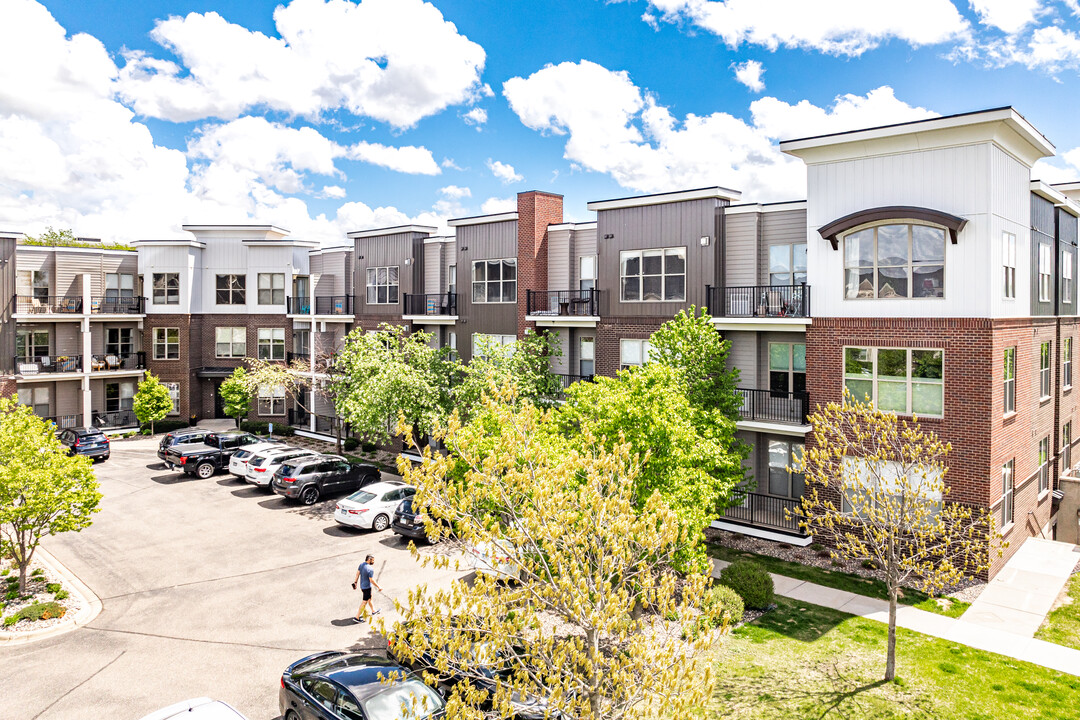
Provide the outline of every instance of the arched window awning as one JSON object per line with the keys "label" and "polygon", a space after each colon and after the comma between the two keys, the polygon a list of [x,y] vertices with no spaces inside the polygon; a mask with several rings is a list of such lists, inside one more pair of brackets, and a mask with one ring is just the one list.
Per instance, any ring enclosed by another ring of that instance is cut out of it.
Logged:
{"label": "arched window awning", "polygon": [[939,225],[948,228],[952,244],[956,244],[958,232],[966,225],[968,219],[928,208],[909,206],[887,206],[858,211],[835,220],[819,228],[818,233],[830,242],[834,250],[838,250],[838,239],[841,234],[850,229],[869,223],[890,220],[915,219]]}

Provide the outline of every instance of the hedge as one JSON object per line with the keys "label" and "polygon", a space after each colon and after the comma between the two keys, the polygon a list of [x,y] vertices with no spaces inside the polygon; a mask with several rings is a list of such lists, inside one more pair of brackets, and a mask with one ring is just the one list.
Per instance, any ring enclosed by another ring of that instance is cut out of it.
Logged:
{"label": "hedge", "polygon": [[[153,430],[155,434],[167,433],[191,427],[188,422],[181,420],[173,420],[167,419],[158,421],[153,424]],[[140,432],[147,431],[151,428],[150,423],[145,423],[140,426]]]}
{"label": "hedge", "polygon": [[[254,434],[265,435],[269,434],[269,423],[258,421],[241,421],[240,429]],[[295,433],[295,429],[283,423],[274,423],[274,435],[285,437],[293,436]]]}
{"label": "hedge", "polygon": [[745,559],[736,561],[722,570],[719,579],[721,583],[733,589],[742,599],[746,607],[758,609],[766,609],[774,602],[774,586],[772,578],[764,567],[752,560]]}

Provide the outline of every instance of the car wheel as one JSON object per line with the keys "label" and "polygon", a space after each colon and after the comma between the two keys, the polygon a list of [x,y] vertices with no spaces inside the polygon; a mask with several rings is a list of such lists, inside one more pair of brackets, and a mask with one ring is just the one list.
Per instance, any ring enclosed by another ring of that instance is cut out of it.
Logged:
{"label": "car wheel", "polygon": [[294,712],[290,710],[290,711],[286,712],[285,717],[284,715],[284,720],[299,720],[299,717]]}
{"label": "car wheel", "polygon": [[199,478],[203,479],[207,479],[213,476],[215,469],[214,465],[211,463],[201,463],[196,468],[196,473]]}
{"label": "car wheel", "polygon": [[379,532],[384,531],[389,525],[389,518],[384,514],[380,514],[375,517],[372,523],[372,530]]}
{"label": "car wheel", "polygon": [[301,502],[305,505],[313,505],[319,498],[319,489],[315,486],[308,486],[301,492],[300,497]]}

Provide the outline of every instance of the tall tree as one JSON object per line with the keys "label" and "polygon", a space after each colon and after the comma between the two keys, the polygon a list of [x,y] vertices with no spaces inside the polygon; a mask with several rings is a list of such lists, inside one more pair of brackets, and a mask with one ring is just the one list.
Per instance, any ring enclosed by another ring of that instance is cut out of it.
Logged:
{"label": "tall tree", "polygon": [[[448,589],[412,591],[402,610],[403,619],[387,632],[393,653],[423,664],[428,681],[457,679],[448,702],[448,718],[512,717],[521,711],[595,720],[689,716],[711,695],[711,660],[705,655],[715,635],[701,631],[718,611],[703,602],[709,577],[702,573],[677,574],[672,568],[675,556],[693,539],[659,492],[639,502],[638,461],[625,443],[609,449],[586,434],[574,447],[566,447],[545,428],[541,409],[497,388],[483,398],[478,421],[463,426],[455,412],[443,437],[453,458],[425,449],[422,465],[398,462],[406,480],[417,487],[414,505],[425,510],[429,534],[443,536],[448,523],[467,546],[505,556],[518,582],[509,585],[482,574],[472,583],[453,583]],[[468,468],[462,483],[447,474],[456,458]],[[425,555],[424,562],[448,566],[449,555]],[[502,680],[492,689],[486,671],[500,670]]]}
{"label": "tall tree", "polygon": [[738,420],[741,399],[736,392],[739,375],[738,368],[727,368],[730,345],[713,326],[707,309],[702,308],[700,314],[695,306],[681,311],[671,320],[664,323],[651,337],[651,360],[679,370],[683,373],[688,387],[687,396],[692,405],[707,409],[717,409],[733,420]]}
{"label": "tall tree", "polygon": [[465,419],[481,407],[481,398],[493,385],[500,387],[512,382],[517,386],[516,398],[542,406],[552,405],[562,392],[562,380],[551,370],[551,360],[562,355],[557,336],[551,333],[539,334],[527,329],[523,336],[510,345],[495,344],[486,338],[479,337],[470,362],[460,367],[460,379],[453,389],[454,406]]}
{"label": "tall tree", "polygon": [[58,441],[54,424],[36,416],[29,407],[20,404],[13,398],[0,398],[0,534],[19,571],[19,590],[25,593],[27,569],[42,538],[64,532],[78,531],[90,525],[92,513],[97,512],[101,494],[88,457],[68,454],[67,449]]}
{"label": "tall tree", "polygon": [[235,419],[236,425],[239,429],[242,418],[246,417],[250,410],[252,398],[254,392],[247,378],[247,371],[242,367],[238,367],[233,372],[231,376],[223,381],[219,388],[219,393],[223,401],[223,410],[226,415]]}
{"label": "tall tree", "polygon": [[932,432],[921,429],[917,417],[906,421],[854,398],[845,388],[843,403],[830,403],[810,417],[813,433],[797,469],[805,473],[806,489],[795,514],[804,532],[820,535],[833,546],[833,556],[872,562],[883,573],[889,597],[889,623],[885,680],[893,680],[896,669],[896,609],[900,587],[913,584],[932,595],[988,569],[992,551],[1001,556],[1001,535],[995,531],[993,519],[985,509],[948,501],[950,489],[945,483],[947,453],[952,449]]}
{"label": "tall tree", "polygon": [[149,423],[152,435],[154,432],[154,423],[165,418],[173,410],[173,402],[169,390],[151,372],[147,371],[145,378],[139,383],[137,391],[133,399],[133,411],[141,424]]}

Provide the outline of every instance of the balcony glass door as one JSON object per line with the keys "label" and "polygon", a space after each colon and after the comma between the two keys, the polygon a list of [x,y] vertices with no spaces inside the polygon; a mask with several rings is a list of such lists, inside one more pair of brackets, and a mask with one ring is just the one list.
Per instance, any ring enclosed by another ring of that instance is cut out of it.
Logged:
{"label": "balcony glass door", "polygon": [[806,393],[805,343],[769,343],[769,389],[774,396],[785,397],[790,393]]}
{"label": "balcony glass door", "polygon": [[580,337],[579,373],[582,377],[595,375],[595,344],[594,337]]}
{"label": "balcony glass door", "polygon": [[797,499],[803,496],[805,488],[804,474],[796,471],[797,465],[803,455],[803,444],[784,440],[768,440],[768,491],[770,495],[786,497]]}

